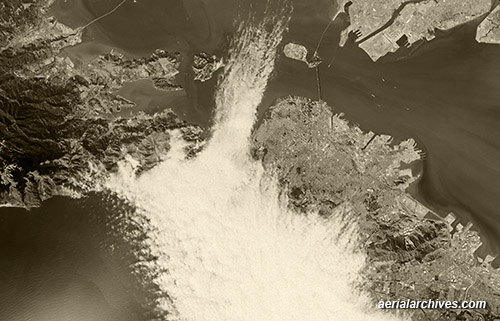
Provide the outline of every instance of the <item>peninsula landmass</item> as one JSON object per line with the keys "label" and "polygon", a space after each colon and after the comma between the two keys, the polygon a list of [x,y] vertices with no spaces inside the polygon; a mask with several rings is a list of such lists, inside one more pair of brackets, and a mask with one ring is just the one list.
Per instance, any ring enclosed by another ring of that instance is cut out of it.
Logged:
{"label": "peninsula landmass", "polygon": [[[117,163],[127,157],[133,157],[139,166],[138,174],[147,171],[163,160],[170,147],[170,140],[175,134],[188,142],[187,155],[194,158],[208,137],[201,127],[183,121],[167,108],[159,114],[136,113],[126,118],[115,115],[117,111],[134,107],[134,103],[116,94],[123,82],[150,79],[159,90],[182,90],[176,76],[180,69],[179,54],[156,50],[149,58],[129,59],[115,51],[99,56],[87,66],[77,66],[61,53],[64,48],[81,42],[81,30],[74,30],[45,15],[51,1],[5,0],[0,5],[0,161],[0,204],[30,208],[40,206],[42,202],[56,195],[83,196],[100,189],[107,176],[117,170]],[[288,97],[279,100],[271,109],[270,116],[254,131],[252,154],[272,173],[276,173],[291,206],[300,214],[315,210],[326,217],[337,207],[344,207],[359,226],[361,250],[366,253],[368,259],[360,287],[371,294],[374,301],[404,298],[419,299],[484,300],[489,303],[488,309],[477,311],[454,310],[412,311],[412,320],[500,320],[500,273],[473,253],[481,243],[478,234],[469,226],[459,229],[425,209],[409,196],[406,189],[416,178],[409,169],[411,163],[421,159],[413,139],[392,145],[390,137],[367,133],[350,124],[324,103],[298,97]],[[360,44],[374,60],[396,48],[383,34],[390,31],[406,35],[409,40],[432,36],[428,26],[447,29],[487,14],[491,8],[489,1],[411,1],[402,8],[389,27],[370,37],[378,29],[384,26],[404,3],[400,1],[354,1],[349,10],[352,31],[360,30]],[[223,63],[209,54],[199,53],[194,60],[195,80],[206,81]],[[290,49],[288,55],[305,60],[304,51]],[[306,61],[310,67],[315,67],[318,61]],[[486,26],[486,30],[497,30]]]}
{"label": "peninsula landmass", "polygon": [[[128,59],[116,51],[101,55],[86,65],[76,66],[69,57],[63,55],[63,49],[81,42],[81,29],[74,30],[45,15],[52,1],[31,1],[9,0],[0,3],[0,138],[0,204],[30,208],[40,206],[42,202],[56,195],[78,196],[100,188],[106,177],[117,169],[117,163],[129,154],[139,162],[139,172],[147,170],[159,163],[170,149],[169,141],[172,135],[179,135],[188,142],[188,154],[192,156],[203,145],[205,132],[199,127],[181,120],[166,106],[163,112],[152,115],[137,113],[130,117],[119,117],[116,112],[135,107],[135,103],[117,94],[123,83],[144,79],[151,80],[157,89],[169,91],[183,90],[177,79],[180,66],[180,53],[157,50],[151,56],[138,59]],[[197,79],[207,80],[220,64],[212,57],[200,52],[194,71]]]}
{"label": "peninsula landmass", "polygon": [[488,308],[483,310],[416,310],[408,313],[412,320],[500,320],[500,270],[496,270],[490,265],[491,261],[478,258],[474,253],[482,243],[478,234],[469,224],[465,227],[453,226],[453,217],[443,218],[420,206],[407,194],[406,189],[416,178],[408,168],[409,164],[420,159],[420,154],[412,139],[394,145],[390,137],[366,133],[332,112],[332,108],[325,103],[299,97],[289,97],[279,100],[271,109],[270,115],[253,135],[254,157],[261,160],[268,171],[276,174],[288,198],[290,207],[305,214],[314,210],[327,217],[340,207],[347,209],[347,219],[357,222],[359,229],[359,239],[362,249],[367,255],[367,263],[359,287],[371,295],[374,306],[381,300],[476,300],[489,302]]}

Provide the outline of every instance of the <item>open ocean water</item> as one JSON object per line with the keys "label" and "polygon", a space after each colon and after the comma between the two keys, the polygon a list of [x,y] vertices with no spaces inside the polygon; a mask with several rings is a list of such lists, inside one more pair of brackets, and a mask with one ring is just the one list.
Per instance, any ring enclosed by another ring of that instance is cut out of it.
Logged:
{"label": "open ocean water", "polygon": [[[340,15],[326,34],[319,52],[324,61],[320,68],[323,99],[352,122],[360,125],[363,130],[393,135],[396,139],[415,138],[427,156],[422,165],[422,177],[412,188],[412,195],[442,214],[452,211],[465,221],[472,221],[493,251],[500,250],[500,83],[500,46],[475,43],[475,31],[478,21],[438,34],[438,38],[415,49],[390,55],[375,63],[360,49],[350,43],[343,48],[337,47],[340,31],[345,25],[345,15]],[[121,238],[123,229],[135,230],[136,225],[128,223],[135,210],[113,199],[95,195],[85,201],[75,201],[59,198],[46,202],[42,208],[29,212],[11,209],[0,209],[1,250],[0,273],[3,286],[0,295],[9,304],[0,308],[5,320],[52,320],[134,320],[151,318],[147,302],[141,302],[148,291],[155,292],[155,282],[138,276],[140,270],[134,265],[138,260],[133,244],[141,244],[141,236],[132,240]],[[182,81],[186,93],[165,97],[167,102],[185,108],[183,117],[207,127],[212,126],[216,100],[217,77],[205,83],[194,83],[188,63],[193,54],[201,50],[216,54],[226,55],[236,28],[235,21],[264,6],[266,1],[198,0],[138,0],[127,2],[113,14],[93,25],[84,34],[85,43],[65,51],[74,61],[83,63],[100,53],[116,48],[130,57],[148,55],[156,48],[181,51],[185,60]],[[316,72],[300,63],[282,57],[278,59],[262,101],[258,104],[259,118],[263,117],[276,98],[286,95],[300,95],[317,99]],[[323,0],[295,0],[293,13],[283,43],[292,41],[305,45],[312,53],[330,17],[332,2]],[[82,25],[116,6],[121,1],[59,0],[50,12],[63,22],[73,27]],[[126,97],[137,101],[142,109],[156,111],[164,95],[145,83],[126,84],[123,90]],[[63,302],[63,307],[53,311],[54,302]],[[328,63],[334,56],[333,65],[328,69]]]}
{"label": "open ocean water", "polygon": [[[454,211],[464,222],[471,220],[488,242],[493,252],[500,249],[500,150],[500,46],[476,43],[475,31],[480,19],[446,32],[437,31],[437,38],[416,48],[391,54],[374,64],[358,46],[349,43],[343,48],[338,47],[340,32],[347,24],[345,15],[340,14],[326,34],[319,51],[324,63],[320,65],[320,72],[323,98],[338,112],[343,112],[348,120],[359,125],[365,130],[392,135],[397,139],[414,138],[427,156],[423,164],[422,178],[411,192],[421,201],[442,214]],[[110,46],[130,55],[147,55],[155,49],[180,50],[187,61],[195,52],[202,51],[225,55],[231,34],[235,33],[235,19],[265,5],[265,1],[197,0],[176,1],[150,0],[126,2],[118,11],[90,27],[85,37],[94,47],[103,50]],[[309,69],[302,63],[281,57],[259,110],[261,118],[276,98],[286,95],[301,95],[317,99],[318,94],[315,69]],[[330,0],[294,0],[294,12],[284,42],[295,42],[304,45],[313,53],[336,4]],[[215,103],[213,98],[216,78],[206,83],[193,83],[188,63],[183,71],[183,84],[187,92],[186,101],[178,103],[187,108],[184,112],[187,119],[206,126],[210,124]],[[62,0],[55,3],[53,13],[63,22],[77,26],[112,9],[120,1]],[[80,52],[77,45],[69,53]],[[328,64],[334,56],[333,65],[328,69]]]}

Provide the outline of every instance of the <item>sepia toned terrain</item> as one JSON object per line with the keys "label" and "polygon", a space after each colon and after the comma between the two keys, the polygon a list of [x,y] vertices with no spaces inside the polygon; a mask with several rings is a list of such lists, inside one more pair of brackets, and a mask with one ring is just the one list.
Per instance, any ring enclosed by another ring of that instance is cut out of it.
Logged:
{"label": "sepia toned terrain", "polygon": [[[103,190],[105,181],[119,170],[119,162],[132,159],[137,165],[137,176],[147,173],[165,161],[174,141],[184,140],[187,158],[195,158],[203,149],[211,134],[206,128],[185,121],[166,106],[158,113],[134,112],[136,103],[118,94],[124,83],[142,80],[150,81],[156,89],[167,92],[184,91],[180,76],[182,54],[159,49],[147,56],[134,59],[114,50],[100,55],[87,64],[77,64],[61,53],[63,49],[81,43],[83,30],[69,28],[46,14],[51,1],[4,0],[0,5],[0,205],[34,209],[55,196],[84,197]],[[489,303],[488,309],[475,311],[455,310],[412,311],[407,314],[414,320],[500,320],[500,271],[491,266],[492,258],[479,258],[476,252],[482,243],[478,233],[472,225],[457,226],[456,222],[440,217],[410,196],[408,189],[419,177],[412,167],[425,156],[413,139],[396,142],[389,136],[362,131],[325,102],[296,96],[287,96],[276,101],[260,125],[255,127],[251,137],[253,159],[262,162],[267,173],[277,176],[281,193],[287,198],[289,207],[302,215],[314,212],[327,219],[339,208],[347,208],[346,218],[358,224],[360,249],[367,257],[358,288],[369,293],[372,301],[400,299],[484,300]],[[418,0],[412,1],[355,0],[345,3],[350,24],[343,32],[341,42],[345,43],[350,35],[355,34],[356,42],[374,61],[403,47],[409,47],[423,40],[432,41],[436,30],[449,30],[472,21],[478,21],[477,41],[491,44],[500,43],[500,8],[485,0]],[[210,82],[215,72],[224,66],[224,61],[215,55],[200,52],[195,54],[191,67],[195,81]],[[305,62],[312,70],[322,63],[315,52],[311,58],[305,47],[285,45],[284,56]],[[124,110],[133,112],[128,116],[121,114]]]}
{"label": "sepia toned terrain", "polygon": [[412,0],[408,1],[398,0],[385,1],[381,0],[372,1],[354,0],[348,9],[351,24],[344,32],[342,41],[346,41],[348,33],[352,32],[356,35],[359,46],[368,53],[371,58],[375,61],[389,53],[394,52],[401,47],[408,47],[420,41],[434,39],[436,30],[441,30],[445,31],[486,16],[491,13],[486,22],[478,26],[478,41],[490,43],[498,42],[494,32],[495,21],[498,22],[497,9],[493,10],[491,0],[474,1],[470,0]]}

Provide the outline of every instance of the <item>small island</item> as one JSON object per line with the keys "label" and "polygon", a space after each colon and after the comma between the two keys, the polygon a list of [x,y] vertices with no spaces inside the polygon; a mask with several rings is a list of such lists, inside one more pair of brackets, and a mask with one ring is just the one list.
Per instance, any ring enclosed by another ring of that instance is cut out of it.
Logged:
{"label": "small island", "polygon": [[[252,156],[263,164],[266,170],[276,175],[290,207],[300,215],[313,211],[326,217],[336,208],[343,207],[359,227],[360,250],[367,254],[367,263],[358,287],[370,294],[374,302],[397,299],[486,300],[489,308],[478,311],[452,310],[413,311],[412,320],[500,320],[500,271],[492,269],[490,260],[481,260],[474,255],[482,240],[470,224],[464,227],[453,226],[453,217],[441,218],[411,197],[406,190],[417,178],[410,169],[411,164],[421,159],[421,153],[412,139],[394,144],[391,137],[365,132],[351,124],[324,102],[300,97],[283,97],[270,108],[269,115],[252,135]],[[81,30],[74,30],[44,15],[52,1],[43,1],[27,4],[19,0],[8,0],[0,12],[0,21],[6,26],[0,32],[0,204],[27,208],[38,207],[46,200],[56,195],[83,196],[100,189],[108,176],[118,170],[118,163],[128,157],[135,159],[138,176],[164,161],[174,134],[186,141],[187,157],[195,157],[204,146],[208,133],[200,127],[182,120],[167,108],[162,112],[152,115],[138,113],[126,118],[117,116],[115,111],[135,107],[133,103],[116,94],[123,83],[143,79],[151,80],[158,89],[170,91],[183,89],[176,79],[180,66],[180,53],[158,50],[148,57],[130,59],[115,51],[100,55],[86,66],[77,66],[68,58],[60,55],[63,49],[81,42]],[[403,38],[405,47],[423,38],[431,40],[435,28],[447,30],[485,15],[478,31],[478,42],[499,43],[500,9],[491,10],[490,1],[482,0],[354,0],[348,8],[351,24],[344,32],[344,38],[351,31],[358,35],[357,43],[375,60],[398,49]],[[206,53],[199,53],[193,58],[194,80],[206,81],[223,65],[222,61]],[[302,61],[312,69],[321,62],[317,56],[309,62],[306,48],[296,44],[285,46],[285,56]]]}

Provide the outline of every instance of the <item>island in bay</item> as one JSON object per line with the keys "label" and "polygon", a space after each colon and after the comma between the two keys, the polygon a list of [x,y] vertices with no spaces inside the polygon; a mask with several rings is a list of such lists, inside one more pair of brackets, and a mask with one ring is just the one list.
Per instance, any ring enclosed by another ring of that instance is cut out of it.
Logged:
{"label": "island in bay", "polygon": [[[52,1],[36,1],[6,0],[0,7],[0,204],[29,208],[42,206],[43,202],[55,196],[81,197],[103,190],[105,180],[118,170],[119,162],[131,157],[138,163],[137,176],[151,170],[167,157],[173,138],[185,141],[187,157],[196,157],[210,136],[208,129],[186,121],[165,106],[163,111],[155,114],[135,113],[125,116],[120,112],[135,109],[136,103],[117,94],[125,82],[148,80],[159,90],[170,92],[184,90],[178,79],[181,61],[179,53],[160,50],[141,58],[129,58],[117,51],[103,53],[86,65],[77,65],[69,58],[61,55],[62,49],[82,42],[82,30],[69,28],[46,14]],[[337,113],[333,105],[296,95],[279,98],[270,109],[269,114],[254,131],[252,138],[252,156],[263,163],[266,170],[277,175],[282,191],[288,198],[290,208],[303,215],[312,210],[326,217],[334,208],[343,207],[359,222],[361,250],[369,257],[359,287],[370,294],[374,302],[399,298],[449,300],[486,300],[489,304],[488,309],[477,311],[453,310],[411,311],[412,320],[500,320],[500,272],[491,265],[493,257],[481,258],[474,254],[481,244],[480,236],[471,225],[463,226],[455,222],[455,217],[440,217],[411,197],[406,189],[417,179],[410,165],[421,160],[422,154],[412,139],[396,143],[388,136],[364,132]],[[489,1],[453,0],[354,0],[337,3],[338,11],[345,11],[351,24],[343,31],[342,44],[354,34],[354,41],[375,61],[398,49],[434,39],[436,30],[449,30],[473,21],[477,22],[477,42],[500,43],[500,8]],[[195,55],[192,68],[196,81],[208,81],[223,64],[223,60],[202,51]],[[306,49],[297,44],[284,47],[284,56],[305,62],[310,69],[321,63],[319,57],[310,58]]]}

